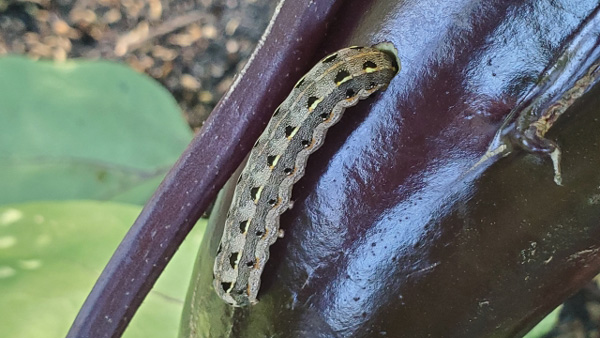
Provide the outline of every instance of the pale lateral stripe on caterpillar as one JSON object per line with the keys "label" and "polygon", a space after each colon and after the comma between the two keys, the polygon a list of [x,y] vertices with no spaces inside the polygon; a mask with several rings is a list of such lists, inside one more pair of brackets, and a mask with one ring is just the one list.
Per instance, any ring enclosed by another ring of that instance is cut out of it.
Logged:
{"label": "pale lateral stripe on caterpillar", "polygon": [[261,274],[269,257],[269,248],[280,234],[279,225],[279,216],[289,208],[292,187],[303,175],[308,156],[321,146],[328,128],[340,119],[346,107],[353,106],[379,89],[386,87],[401,67],[392,53],[372,47],[348,47],[324,58],[296,83],[291,93],[275,111],[271,120],[251,151],[248,161],[237,183],[214,266],[214,288],[220,297],[232,306],[242,306],[256,303]]}

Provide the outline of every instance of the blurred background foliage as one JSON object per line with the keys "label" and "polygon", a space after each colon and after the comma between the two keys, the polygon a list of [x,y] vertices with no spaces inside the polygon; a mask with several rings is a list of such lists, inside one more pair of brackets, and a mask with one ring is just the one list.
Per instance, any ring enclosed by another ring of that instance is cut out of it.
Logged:
{"label": "blurred background foliage", "polygon": [[[3,337],[57,337],[64,336],[82,303],[114,250],[150,195],[192,137],[192,133],[172,96],[153,80],[119,64],[105,62],[71,61],[58,64],[15,57],[0,58],[0,192],[0,330]],[[177,331],[179,317],[196,250],[203,233],[204,221],[200,221],[153,290],[127,332],[125,337],[166,337]]]}

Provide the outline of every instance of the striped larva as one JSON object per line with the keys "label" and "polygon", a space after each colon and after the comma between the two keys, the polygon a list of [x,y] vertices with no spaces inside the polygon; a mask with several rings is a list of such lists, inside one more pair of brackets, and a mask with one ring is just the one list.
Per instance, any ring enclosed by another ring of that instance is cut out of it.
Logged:
{"label": "striped larva", "polygon": [[237,183],[214,266],[214,288],[220,297],[232,306],[243,306],[256,303],[261,274],[269,257],[269,248],[280,234],[279,225],[279,216],[289,208],[292,186],[303,176],[308,156],[322,145],[327,130],[340,119],[346,107],[354,106],[359,99],[364,99],[376,91],[387,86],[400,68],[396,58],[392,53],[371,47],[348,47],[324,58],[296,83],[291,93],[275,111],[265,130],[256,143]]}

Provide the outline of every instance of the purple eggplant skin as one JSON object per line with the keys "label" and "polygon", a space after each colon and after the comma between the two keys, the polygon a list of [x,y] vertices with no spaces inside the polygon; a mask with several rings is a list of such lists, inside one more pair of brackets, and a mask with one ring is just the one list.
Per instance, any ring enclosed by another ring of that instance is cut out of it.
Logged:
{"label": "purple eggplant skin", "polygon": [[347,110],[343,119],[329,131],[325,145],[309,158],[305,176],[293,188],[294,207],[280,218],[286,236],[271,246],[271,257],[264,271],[258,305],[234,309],[220,300],[212,288],[212,267],[235,178],[229,183],[216,206],[198,256],[182,318],[179,337],[518,337],[600,271],[600,172],[599,93],[597,86],[574,103],[547,135],[563,148],[563,186],[555,185],[550,159],[518,149],[507,157],[495,159],[477,170],[468,171],[484,154],[496,131],[513,108],[537,95],[544,71],[554,66],[563,49],[600,10],[599,1],[561,1],[549,0],[505,1],[375,0],[343,3],[314,61],[342,47],[390,41],[398,50],[402,68],[387,90]]}
{"label": "purple eggplant skin", "polygon": [[97,338],[120,337],[143,300],[185,237],[231,175],[239,165],[262,131],[273,111],[285,97],[291,88],[304,71],[310,68],[313,56],[323,38],[323,32],[342,6],[343,0],[287,0],[281,2],[279,14],[245,69],[245,75],[239,78],[213,111],[210,117],[170,171],[144,208],[108,263],[82,307],[68,333],[67,338]]}

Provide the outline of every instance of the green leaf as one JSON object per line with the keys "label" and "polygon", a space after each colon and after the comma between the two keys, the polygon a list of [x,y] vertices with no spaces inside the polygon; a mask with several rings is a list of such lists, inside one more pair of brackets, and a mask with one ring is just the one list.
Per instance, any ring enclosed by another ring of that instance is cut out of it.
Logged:
{"label": "green leaf", "polygon": [[[30,60],[18,57],[0,58],[0,162],[0,204],[46,199],[118,199],[142,204],[153,189],[189,142],[192,134],[172,96],[153,80],[126,67],[115,63],[78,61],[57,64]],[[152,188],[137,188],[152,181]]]}
{"label": "green leaf", "polygon": [[549,333],[557,324],[560,312],[563,306],[561,305],[555,309],[549,314],[524,336],[524,338],[539,338],[543,337]]}
{"label": "green leaf", "polygon": [[[29,203],[0,207],[0,337],[26,337],[31,338],[64,337],[89,291],[120,241],[140,211],[140,207],[109,202],[80,201]],[[184,298],[197,250],[204,231],[205,222],[201,222],[191,233],[178,251],[134,318],[124,336],[128,338],[147,337],[170,337],[177,332]]]}

